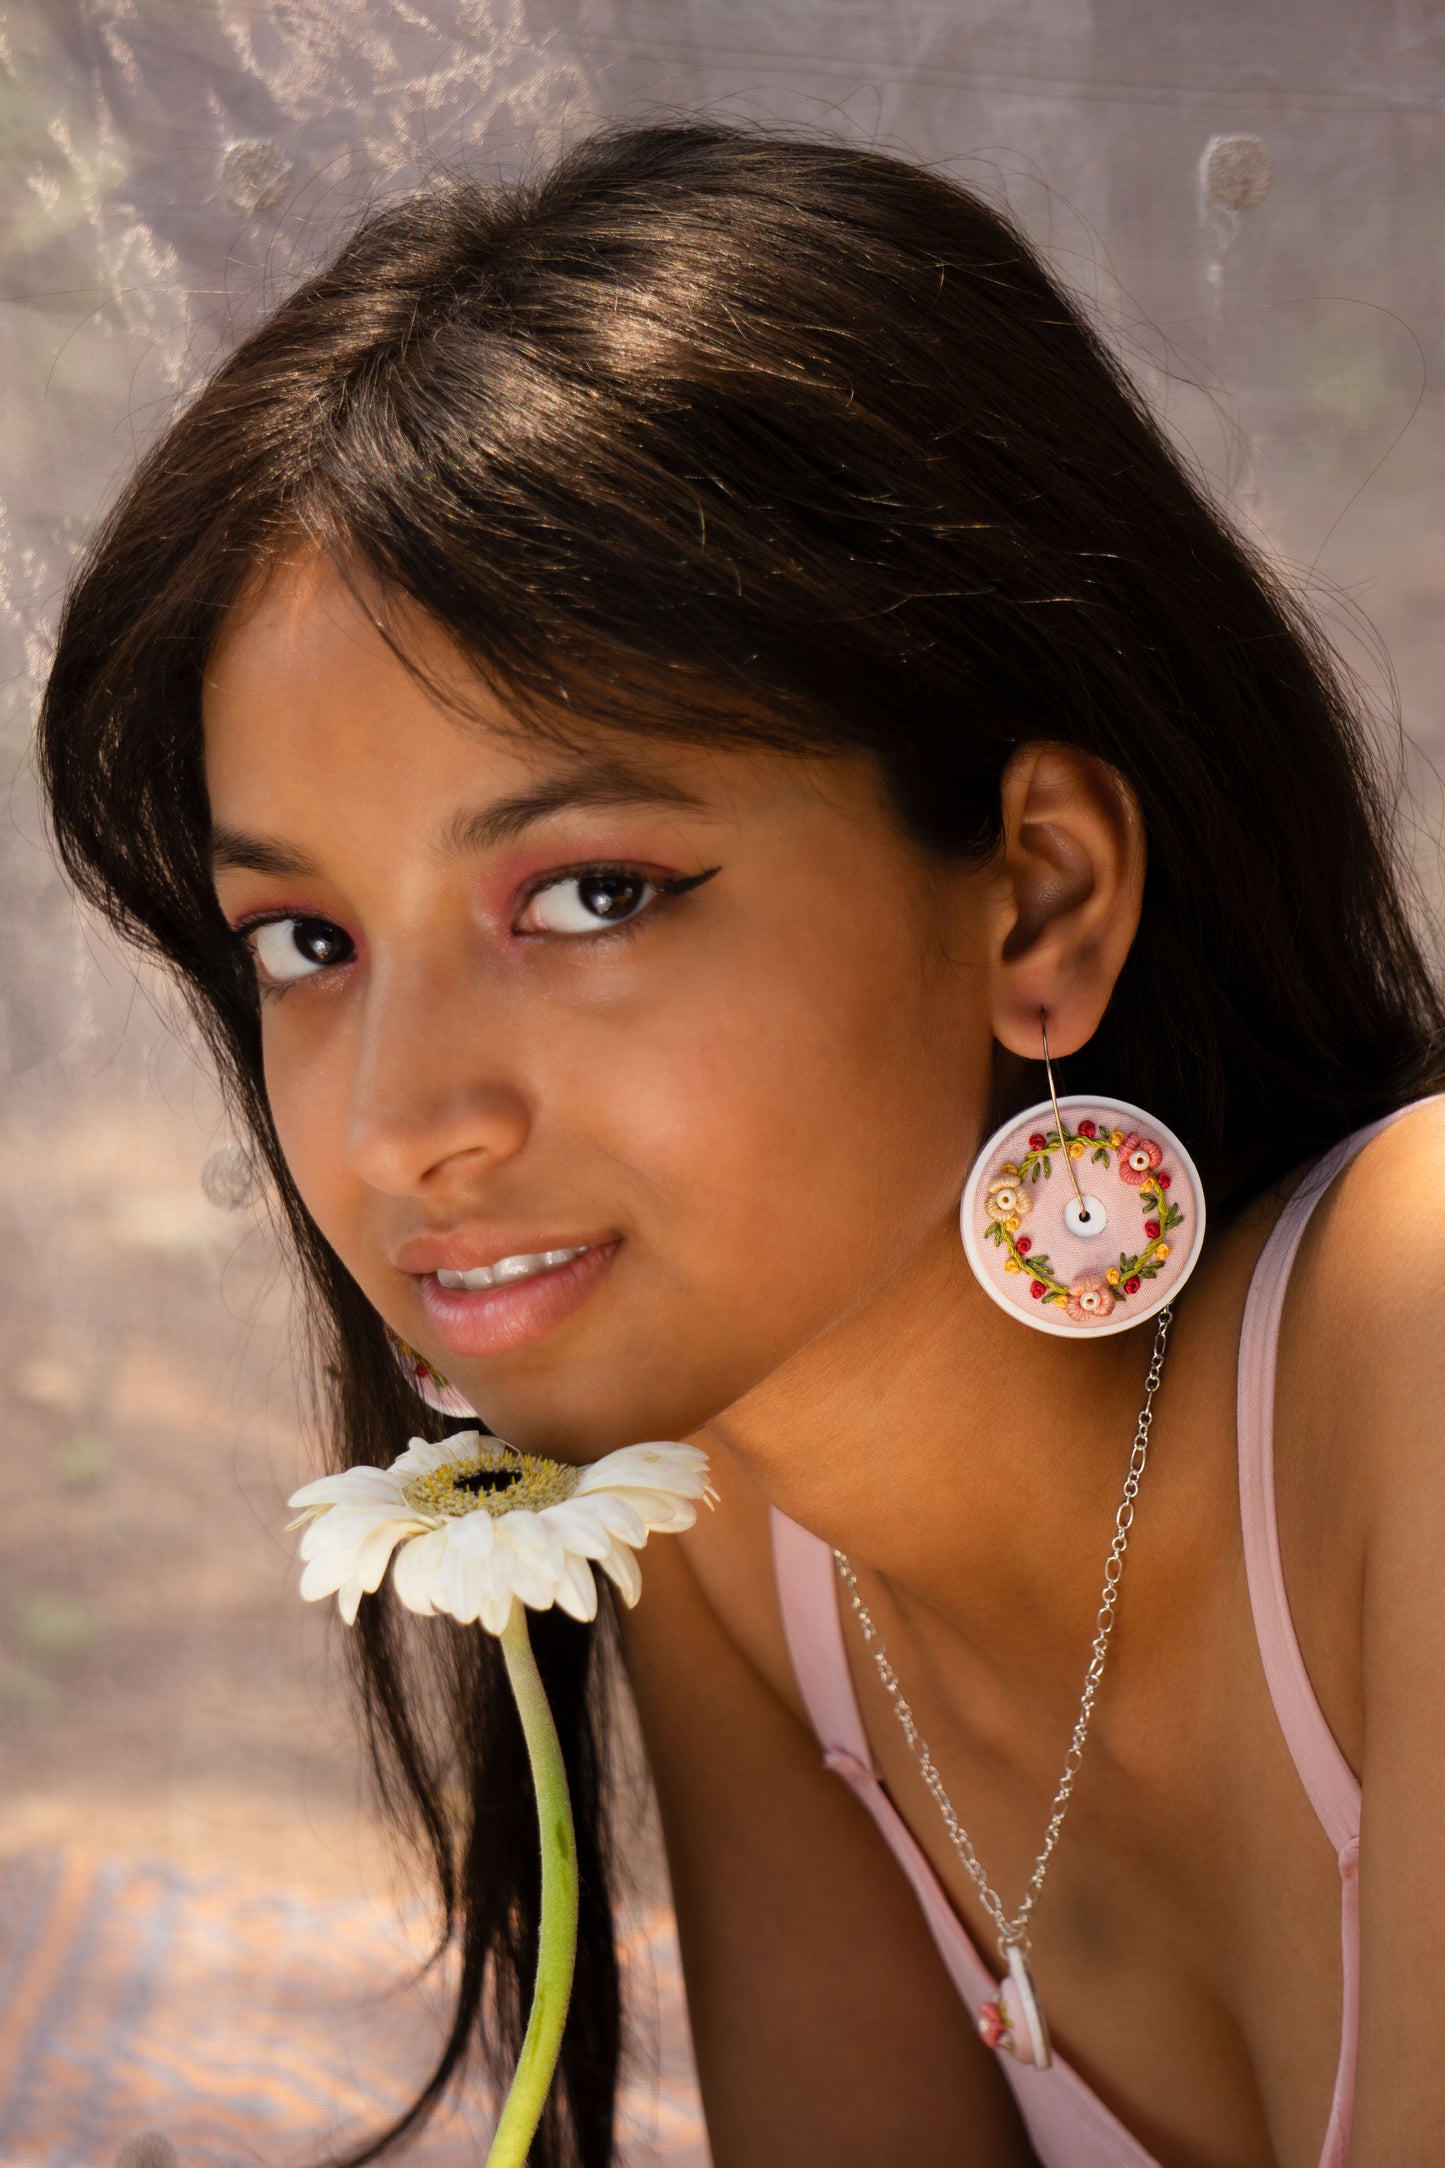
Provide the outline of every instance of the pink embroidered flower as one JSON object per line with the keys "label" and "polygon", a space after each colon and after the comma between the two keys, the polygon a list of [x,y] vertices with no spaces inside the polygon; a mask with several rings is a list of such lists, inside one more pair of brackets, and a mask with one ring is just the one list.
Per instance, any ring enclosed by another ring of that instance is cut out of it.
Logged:
{"label": "pink embroidered flower", "polygon": [[998,2001],[989,2001],[980,2006],[978,2018],[978,2030],[986,2045],[991,2049],[998,2049],[1009,2029],[1007,2021]]}
{"label": "pink embroidered flower", "polygon": [[987,1192],[986,1211],[990,1221],[1007,1221],[1020,1219],[1031,1211],[1033,1200],[1023,1182],[1013,1177],[1005,1177],[991,1183]]}
{"label": "pink embroidered flower", "polygon": [[1075,1323],[1097,1322],[1107,1317],[1115,1306],[1115,1296],[1101,1272],[1087,1272],[1075,1277],[1070,1283],[1066,1314]]}
{"label": "pink embroidered flower", "polygon": [[1160,1165],[1163,1157],[1163,1148],[1156,1143],[1143,1138],[1136,1132],[1130,1132],[1119,1147],[1118,1173],[1121,1179],[1130,1186],[1141,1187]]}

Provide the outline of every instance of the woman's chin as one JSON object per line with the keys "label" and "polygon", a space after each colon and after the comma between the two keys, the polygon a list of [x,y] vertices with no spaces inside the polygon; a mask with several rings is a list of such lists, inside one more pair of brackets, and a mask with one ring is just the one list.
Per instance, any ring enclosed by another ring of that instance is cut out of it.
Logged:
{"label": "woman's chin", "polygon": [[462,1378],[456,1381],[488,1430],[522,1450],[580,1465],[633,1443],[659,1440],[686,1441],[698,1435],[729,1401],[710,1392],[679,1393],[677,1378],[655,1393],[618,1390],[618,1377],[627,1373],[626,1361],[618,1361],[615,1374],[587,1377],[535,1374],[527,1378],[472,1378],[473,1392]]}

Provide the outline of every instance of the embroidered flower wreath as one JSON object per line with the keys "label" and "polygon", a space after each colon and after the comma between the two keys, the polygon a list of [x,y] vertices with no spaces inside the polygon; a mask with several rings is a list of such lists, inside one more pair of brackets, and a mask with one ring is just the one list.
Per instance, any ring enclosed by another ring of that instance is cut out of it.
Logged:
{"label": "embroidered flower wreath", "polygon": [[[1042,1304],[1061,1306],[1071,1321],[1080,1325],[1104,1321],[1117,1305],[1138,1294],[1145,1280],[1153,1279],[1171,1252],[1170,1233],[1183,1224],[1184,1214],[1168,1196],[1173,1176],[1163,1167],[1163,1148],[1137,1131],[1124,1132],[1085,1118],[1073,1130],[1034,1131],[1018,1162],[1006,1162],[987,1190],[988,1238],[1005,1248],[1004,1271],[1029,1274],[1031,1296]],[[1120,1181],[1139,1192],[1145,1247],[1133,1256],[1121,1251],[1115,1265],[1079,1273],[1066,1283],[1054,1272],[1046,1255],[1036,1253],[1022,1225],[1033,1208],[1033,1184],[1052,1175],[1052,1157],[1065,1150],[1070,1158],[1114,1168]]]}

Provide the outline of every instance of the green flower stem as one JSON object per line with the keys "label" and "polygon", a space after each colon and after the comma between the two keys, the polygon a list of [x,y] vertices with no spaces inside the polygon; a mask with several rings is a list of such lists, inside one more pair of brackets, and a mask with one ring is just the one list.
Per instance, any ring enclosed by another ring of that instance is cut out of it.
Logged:
{"label": "green flower stem", "polygon": [[525,1606],[517,1600],[500,1641],[528,1749],[537,1803],[542,1867],[541,1916],[537,1971],[531,2011],[517,2067],[486,2161],[486,2168],[523,2168],[544,2109],[558,2059],[570,1997],[577,1945],[578,1881],[573,1818],[559,1738],[528,1636]]}

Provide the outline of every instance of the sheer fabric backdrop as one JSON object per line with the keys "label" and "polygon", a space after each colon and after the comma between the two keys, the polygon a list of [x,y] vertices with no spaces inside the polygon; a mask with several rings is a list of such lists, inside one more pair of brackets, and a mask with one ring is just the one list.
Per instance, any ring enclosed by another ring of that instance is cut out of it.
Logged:
{"label": "sheer fabric backdrop", "polygon": [[[443,164],[513,174],[601,117],[701,106],[913,152],[1005,201],[1094,308],[1213,484],[1313,595],[1370,688],[1386,748],[1410,792],[1416,854],[1430,905],[1439,897],[1440,606],[1445,585],[1445,405],[1437,364],[1445,305],[1445,19],[1425,0],[1318,0],[1270,11],[1240,0],[727,0],[275,0],[16,0],[0,43],[3,388],[0,763],[0,1340],[5,1376],[0,1554],[0,2159],[50,2168],[110,2161],[126,2134],[154,2123],[188,2161],[296,2158],[402,2100],[427,2051],[426,1996],[383,2003],[424,1933],[370,1833],[328,1619],[299,1605],[282,1501],[306,1460],[289,1373],[286,1303],[261,1205],[161,990],[77,915],[47,856],[27,757],[36,686],[71,557],[135,455],[210,361],[371,203]],[[643,1828],[633,1934],[640,2040],[629,2098],[629,2158],[703,2161],[664,1896]],[[439,2167],[477,2155],[460,2122],[426,2149]],[[1394,736],[1390,665],[1410,744]],[[659,2062],[648,1998],[664,2013]]]}

